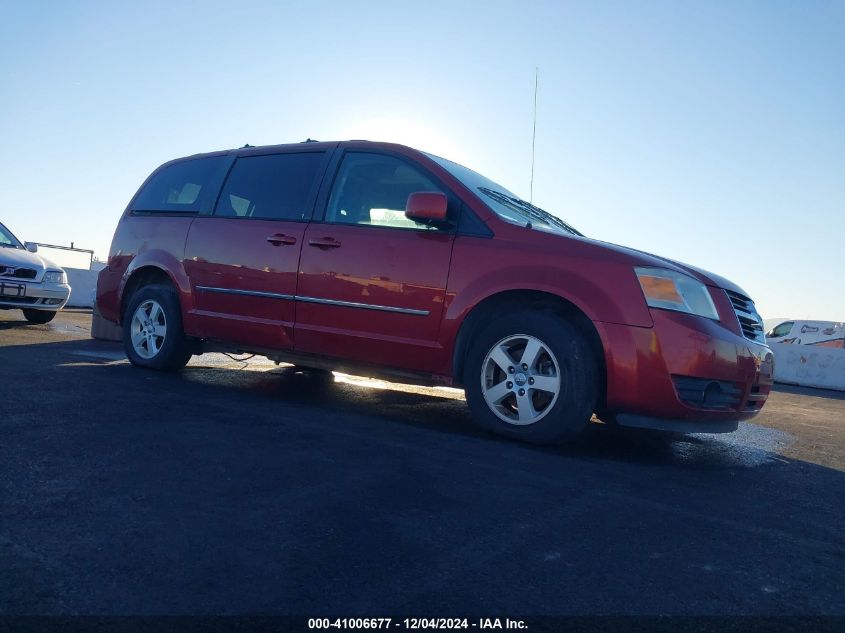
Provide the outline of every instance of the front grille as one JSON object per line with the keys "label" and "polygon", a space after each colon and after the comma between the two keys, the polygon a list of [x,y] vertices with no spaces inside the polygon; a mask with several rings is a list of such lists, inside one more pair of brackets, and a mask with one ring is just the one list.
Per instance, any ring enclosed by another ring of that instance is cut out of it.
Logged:
{"label": "front grille", "polygon": [[762,319],[757,312],[753,301],[749,298],[741,294],[728,290],[725,291],[733,307],[741,328],[743,335],[747,338],[756,342],[766,344],[763,323]]}
{"label": "front grille", "polygon": [[37,275],[36,269],[7,267],[0,265],[0,277],[24,279],[35,279]]}

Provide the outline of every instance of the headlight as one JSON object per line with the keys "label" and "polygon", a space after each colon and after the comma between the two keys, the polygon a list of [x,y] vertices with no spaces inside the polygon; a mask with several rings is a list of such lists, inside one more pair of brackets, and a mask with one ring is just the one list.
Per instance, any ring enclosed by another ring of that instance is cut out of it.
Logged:
{"label": "headlight", "polygon": [[635,271],[646,299],[647,304],[652,307],[683,312],[718,320],[718,313],[707,288],[704,284],[687,275],[666,269],[659,268],[637,267]]}
{"label": "headlight", "polygon": [[46,271],[42,281],[46,284],[66,284],[66,276],[64,271]]}

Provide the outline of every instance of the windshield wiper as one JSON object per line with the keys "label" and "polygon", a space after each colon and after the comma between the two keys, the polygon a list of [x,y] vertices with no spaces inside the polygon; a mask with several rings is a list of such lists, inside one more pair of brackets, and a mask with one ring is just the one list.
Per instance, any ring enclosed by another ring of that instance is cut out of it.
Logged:
{"label": "windshield wiper", "polygon": [[479,187],[480,191],[491,198],[507,206],[515,207],[517,211],[537,220],[564,230],[574,235],[583,236],[582,234],[567,223],[556,216],[519,198],[512,197],[500,192],[483,187]]}

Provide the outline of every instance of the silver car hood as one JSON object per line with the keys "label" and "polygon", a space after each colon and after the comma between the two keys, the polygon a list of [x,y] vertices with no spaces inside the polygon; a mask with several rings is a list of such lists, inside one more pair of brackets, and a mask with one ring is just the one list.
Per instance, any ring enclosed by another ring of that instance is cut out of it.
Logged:
{"label": "silver car hood", "polygon": [[47,269],[56,270],[64,270],[51,261],[34,253],[22,249],[14,248],[0,247],[0,276],[2,276],[6,269],[10,267],[15,268],[26,268],[35,269],[37,273],[34,281],[40,281],[44,273]]}

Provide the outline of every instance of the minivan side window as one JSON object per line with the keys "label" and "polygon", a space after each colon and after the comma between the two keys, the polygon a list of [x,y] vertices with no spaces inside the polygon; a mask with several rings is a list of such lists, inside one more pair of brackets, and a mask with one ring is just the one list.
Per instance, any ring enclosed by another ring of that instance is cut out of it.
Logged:
{"label": "minivan side window", "polygon": [[326,212],[325,221],[331,223],[371,225],[405,229],[438,230],[434,227],[419,224],[405,216],[405,208],[410,193],[426,191],[443,191],[421,172],[405,162],[391,156],[365,153],[349,153],[344,158],[336,177]]}
{"label": "minivan side window", "polygon": [[132,206],[133,211],[173,213],[198,213],[209,207],[208,198],[216,193],[215,186],[219,181],[217,177],[227,161],[227,156],[214,156],[180,161],[169,165],[156,172],[144,186],[135,199]]}
{"label": "minivan side window", "polygon": [[237,160],[228,177],[216,205],[214,216],[297,221],[304,221],[310,218],[309,202],[316,191],[318,177],[321,172],[321,166],[325,152],[304,152],[242,157]]}
{"label": "minivan side window", "polygon": [[769,338],[777,338],[785,336],[789,334],[795,322],[786,322],[780,324],[773,329],[768,335]]}

